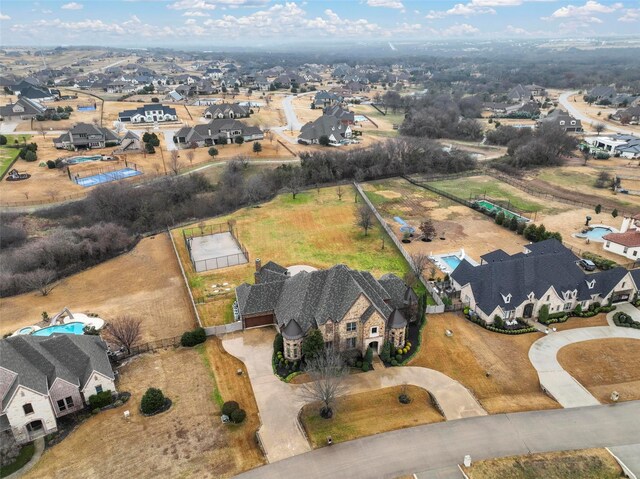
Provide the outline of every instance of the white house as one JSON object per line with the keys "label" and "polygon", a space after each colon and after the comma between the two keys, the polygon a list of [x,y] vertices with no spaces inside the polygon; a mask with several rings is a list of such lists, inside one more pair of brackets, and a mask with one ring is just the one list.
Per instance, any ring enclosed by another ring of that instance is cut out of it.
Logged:
{"label": "white house", "polygon": [[11,431],[17,443],[25,443],[58,430],[56,419],[84,408],[90,396],[105,391],[116,392],[114,373],[107,355],[107,345],[97,336],[89,335],[55,334],[50,336],[19,335],[0,340],[0,397],[2,404],[0,415],[0,431]]}
{"label": "white house", "polygon": [[640,214],[637,214],[632,217],[626,216],[623,219],[622,225],[619,233],[610,233],[603,236],[604,244],[603,246],[605,250],[625,257],[635,261],[640,259]]}
{"label": "white house", "polygon": [[119,121],[123,122],[140,123],[149,123],[158,122],[177,121],[178,119],[175,108],[170,107],[160,104],[147,104],[134,110],[126,110],[119,113]]}
{"label": "white house", "polygon": [[574,310],[579,304],[584,311],[594,303],[599,303],[631,301],[637,293],[640,282],[640,270],[629,271],[621,267],[595,273],[586,273],[578,265],[579,258],[554,238],[537,243],[527,245],[523,253],[510,255],[500,249],[482,256],[481,265],[474,265],[464,259],[450,275],[453,286],[460,295],[460,300],[484,320],[491,324],[496,316],[506,320],[518,318],[536,318],[542,305],[547,305],[550,313]]}

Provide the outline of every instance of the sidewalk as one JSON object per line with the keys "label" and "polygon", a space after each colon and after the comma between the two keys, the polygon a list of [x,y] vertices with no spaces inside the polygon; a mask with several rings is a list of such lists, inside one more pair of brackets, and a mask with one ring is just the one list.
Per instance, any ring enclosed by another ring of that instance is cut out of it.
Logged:
{"label": "sidewalk", "polygon": [[39,460],[44,450],[44,437],[40,437],[34,441],[35,449],[34,453],[30,461],[26,464],[20,469],[12,474],[6,477],[5,479],[17,479],[21,477],[25,474],[35,466]]}

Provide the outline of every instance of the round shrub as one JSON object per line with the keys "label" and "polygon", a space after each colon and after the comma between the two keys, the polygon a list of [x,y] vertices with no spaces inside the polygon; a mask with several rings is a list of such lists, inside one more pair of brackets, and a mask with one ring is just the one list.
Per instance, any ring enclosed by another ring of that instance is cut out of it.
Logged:
{"label": "round shrub", "polygon": [[228,401],[223,404],[222,409],[222,414],[226,415],[230,417],[231,417],[232,413],[237,410],[239,409],[239,404],[235,401]]}
{"label": "round shrub", "polygon": [[401,354],[397,354],[395,358],[397,362],[401,362],[402,360],[402,356]]}
{"label": "round shrub", "polygon": [[407,394],[403,393],[399,395],[398,399],[400,403],[404,404],[408,404],[411,402],[411,398]]}
{"label": "round shrub", "polygon": [[239,409],[235,409],[230,415],[230,418],[233,423],[238,424],[242,423],[245,419],[246,417],[246,413],[243,409],[237,408]]}
{"label": "round shrub", "polygon": [[390,363],[391,363],[392,366],[396,366],[398,365],[398,361],[396,359],[392,359]]}
{"label": "round shrub", "polygon": [[355,364],[357,368],[362,368],[363,364],[363,361],[359,361],[361,360],[355,362],[357,363]]}
{"label": "round shrub", "polygon": [[145,414],[152,414],[160,410],[164,406],[165,402],[165,397],[161,390],[156,388],[149,388],[145,393],[142,398],[141,403],[141,411]]}
{"label": "round shrub", "polygon": [[411,348],[412,344],[411,342],[406,342],[406,347],[410,349]]}
{"label": "round shrub", "polygon": [[405,347],[404,349],[403,347],[402,354],[407,354],[408,350],[409,349]]}
{"label": "round shrub", "polygon": [[96,408],[92,409],[91,413],[94,414],[94,415],[99,413],[100,412],[100,408]]}
{"label": "round shrub", "polygon": [[398,355],[402,354],[403,351],[402,348],[398,348],[396,352]]}
{"label": "round shrub", "polygon": [[362,365],[362,371],[364,372],[368,372],[370,368],[370,366],[368,362],[364,362]]}

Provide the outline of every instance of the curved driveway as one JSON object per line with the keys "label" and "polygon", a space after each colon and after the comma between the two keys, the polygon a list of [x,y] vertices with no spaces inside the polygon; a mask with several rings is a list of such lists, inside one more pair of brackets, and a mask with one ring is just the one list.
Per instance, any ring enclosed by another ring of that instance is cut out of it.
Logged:
{"label": "curved driveway", "polygon": [[616,133],[625,134],[630,134],[634,135],[638,133],[616,126],[610,122],[594,120],[594,119],[588,116],[574,106],[568,99],[569,96],[572,96],[578,93],[578,91],[568,91],[562,93],[559,97],[559,102],[567,111],[570,115],[584,123],[591,126],[601,123],[606,126],[606,129]]}
{"label": "curved driveway", "polygon": [[[276,332],[271,328],[262,328],[224,336],[223,343],[225,350],[245,363],[249,375],[260,414],[261,426],[258,433],[269,462],[273,462],[310,451],[310,447],[298,422],[298,413],[305,402],[297,391],[299,386],[284,383],[274,376],[271,365],[272,343]],[[418,386],[430,392],[440,407],[446,419],[458,419],[477,416],[482,416],[487,414],[469,391],[458,382],[437,371],[419,367],[402,367],[371,371],[365,374],[358,374],[350,376],[346,379],[347,393],[351,394],[406,384]]]}

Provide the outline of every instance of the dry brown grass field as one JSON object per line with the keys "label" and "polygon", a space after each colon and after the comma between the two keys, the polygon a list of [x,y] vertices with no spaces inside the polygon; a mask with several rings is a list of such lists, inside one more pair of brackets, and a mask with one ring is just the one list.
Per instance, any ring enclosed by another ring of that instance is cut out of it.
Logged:
{"label": "dry brown grass field", "polygon": [[75,312],[94,312],[107,321],[121,314],[129,314],[142,320],[142,342],[178,336],[195,326],[195,319],[190,302],[168,234],[160,234],[153,237],[145,238],[130,252],[64,279],[47,297],[34,292],[12,297],[0,299],[0,334],[11,333],[19,328],[37,323],[41,320],[41,314],[44,310],[51,316],[66,307]]}
{"label": "dry brown grass field", "polygon": [[640,368],[636,367],[640,359],[640,341],[633,339],[605,339],[599,340],[587,341],[570,345],[561,349],[558,354],[558,360],[565,370],[573,376],[601,402],[606,403],[612,402],[610,398],[612,392],[617,391],[620,395],[620,400],[635,400],[640,399]]}
{"label": "dry brown grass field", "polygon": [[326,438],[330,435],[335,443],[342,442],[366,436],[418,425],[443,421],[443,417],[431,403],[428,391],[415,386],[406,386],[406,392],[412,400],[410,404],[403,404],[399,402],[398,397],[403,390],[402,386],[379,389],[371,392],[354,394],[339,398],[336,403],[334,416],[330,419],[324,419],[319,414],[320,405],[314,403],[305,405],[302,410],[300,419],[313,448],[326,446]]}
{"label": "dry brown grass field", "polygon": [[[229,477],[262,464],[263,460],[254,438],[259,421],[247,378],[241,388],[249,388],[249,394],[239,394],[238,387],[216,385],[210,366],[222,356],[229,356],[210,341],[195,349],[170,349],[139,356],[122,368],[118,389],[132,393],[132,398],[125,406],[92,416],[60,443],[45,452],[35,468],[27,474],[26,478],[97,478],[118,476],[146,478],[163,477],[192,477],[215,478]],[[139,412],[140,399],[148,387],[159,387],[174,403],[169,411],[152,417],[144,417]],[[247,419],[242,425],[224,426],[219,419],[220,409],[215,399],[217,387],[224,400],[236,399],[247,412]],[[240,364],[225,364],[217,369],[234,367],[233,372]],[[129,410],[131,415],[129,421],[123,418],[123,410]],[[80,450],[86,450],[90,444],[87,454],[78,454]]]}
{"label": "dry brown grass field", "polygon": [[476,462],[469,468],[464,468],[464,472],[471,479],[528,479],[533,478],[556,479],[617,479],[625,477],[620,467],[614,458],[604,449],[589,449],[587,450],[569,451],[535,454],[480,461]]}
{"label": "dry brown grass field", "polygon": [[[429,315],[427,325],[423,331],[421,350],[409,365],[431,368],[440,371],[457,380],[472,391],[489,414],[560,408],[560,405],[543,393],[539,385],[537,373],[528,358],[528,351],[533,342],[541,337],[543,333],[532,333],[512,336],[490,332],[454,313]],[[444,332],[448,329],[453,332],[453,336],[447,337]]]}

